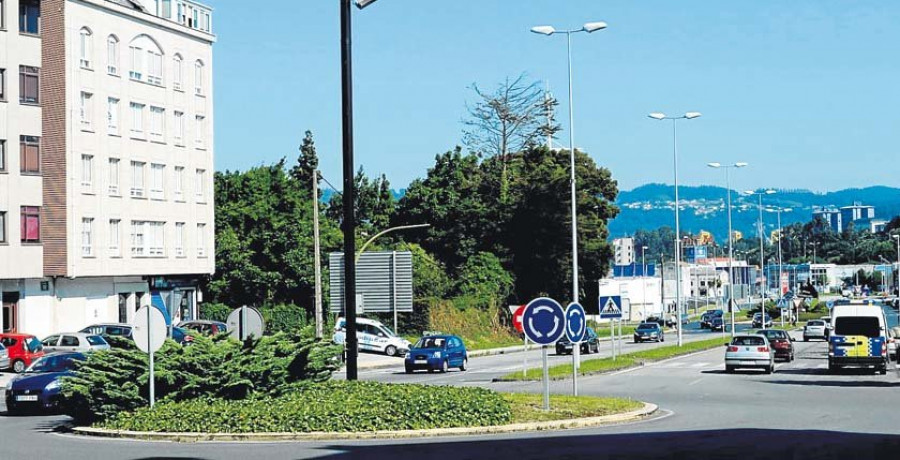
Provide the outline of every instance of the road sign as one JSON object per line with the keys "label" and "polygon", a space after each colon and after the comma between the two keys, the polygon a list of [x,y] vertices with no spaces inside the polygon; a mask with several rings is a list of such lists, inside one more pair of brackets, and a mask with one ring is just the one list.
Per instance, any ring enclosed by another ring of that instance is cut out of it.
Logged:
{"label": "road sign", "polygon": [[265,328],[265,323],[259,311],[251,307],[242,306],[236,309],[229,314],[226,322],[228,326],[229,335],[232,337],[242,341],[251,336],[258,338],[262,337],[263,332]]}
{"label": "road sign", "polygon": [[528,339],[537,344],[545,345],[555,343],[562,337],[565,332],[565,312],[559,303],[552,299],[544,297],[540,297],[533,300],[526,305],[523,316],[523,325],[525,333]]}
{"label": "road sign", "polygon": [[167,336],[167,330],[165,317],[161,311],[154,307],[146,306],[139,309],[135,314],[133,325],[133,339],[137,347],[143,352],[148,353],[157,351],[163,344]]}
{"label": "road sign", "polygon": [[599,298],[600,312],[600,319],[619,319],[623,316],[621,307],[622,303],[621,296],[603,296]]}
{"label": "road sign", "polygon": [[523,323],[523,318],[526,306],[522,305],[517,307],[513,313],[513,324],[515,328],[518,332],[522,333],[524,332]]}
{"label": "road sign", "polygon": [[569,340],[576,344],[582,341],[586,332],[586,317],[584,309],[580,304],[574,302],[569,304],[565,311],[566,323],[566,335]]}

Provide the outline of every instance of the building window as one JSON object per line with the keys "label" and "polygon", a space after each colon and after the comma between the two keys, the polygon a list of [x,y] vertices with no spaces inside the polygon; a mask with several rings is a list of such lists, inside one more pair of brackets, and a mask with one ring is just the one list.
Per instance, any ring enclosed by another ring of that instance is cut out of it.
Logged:
{"label": "building window", "polygon": [[176,257],[185,257],[184,241],[185,233],[185,222],[177,222],[175,226],[176,230],[175,235],[175,253]]}
{"label": "building window", "polygon": [[118,75],[118,47],[119,41],[114,35],[109,35],[107,42],[107,70],[108,74],[113,75]]}
{"label": "building window", "polygon": [[[0,244],[8,243],[7,234],[6,227],[7,229],[6,218],[7,213],[4,211],[0,211]],[[2,7],[2,1],[0,1],[0,7]]]}
{"label": "building window", "polygon": [[131,254],[133,257],[138,256],[145,256],[144,222],[138,221],[132,221],[131,226]]}
{"label": "building window", "polygon": [[161,164],[151,164],[150,198],[159,200],[164,199],[164,182],[165,166]]}
{"label": "building window", "polygon": [[150,132],[151,136],[154,140],[161,141],[164,139],[165,120],[165,111],[163,108],[150,106]]}
{"label": "building window", "polygon": [[176,54],[173,60],[173,85],[174,89],[178,90],[182,90],[183,72],[183,60],[180,55]]}
{"label": "building window", "polygon": [[6,144],[6,139],[0,139],[0,173],[6,172],[7,165]]}
{"label": "building window", "polygon": [[5,11],[6,5],[4,0],[0,0],[0,30],[5,30],[6,28],[6,13]]}
{"label": "building window", "polygon": [[92,108],[93,94],[86,92],[81,92],[80,99],[80,121],[82,129],[89,130],[92,128],[92,118],[93,112]]}
{"label": "building window", "polygon": [[92,65],[93,38],[92,33],[89,28],[82,28],[80,31],[80,43],[79,41],[80,58],[79,63],[81,68],[87,69],[91,69]]}
{"label": "building window", "polygon": [[195,127],[196,131],[195,136],[195,140],[196,148],[201,149],[205,148],[205,116],[197,115],[195,118]]}
{"label": "building window", "polygon": [[26,66],[20,66],[20,103],[27,104],[39,104],[39,88],[40,70],[38,67]]}
{"label": "building window", "polygon": [[206,257],[207,253],[206,248],[206,235],[205,237],[206,229],[206,224],[201,223],[197,225],[197,251],[198,257]]}
{"label": "building window", "polygon": [[178,145],[183,146],[184,130],[184,116],[183,112],[175,111],[174,114],[174,132],[175,144]]}
{"label": "building window", "polygon": [[40,0],[19,0],[19,31],[23,33],[36,35],[40,35]]}
{"label": "building window", "polygon": [[176,166],[174,170],[174,184],[173,184],[175,199],[177,201],[183,201],[184,173],[184,167]]}
{"label": "building window", "polygon": [[143,112],[146,105],[133,102],[130,104],[132,116],[132,129],[131,127],[132,134],[143,135],[144,129],[143,116]]}
{"label": "building window", "polygon": [[141,198],[144,197],[144,176],[146,163],[143,162],[131,161],[132,176],[131,197]]}
{"label": "building window", "polygon": [[164,222],[132,221],[131,225],[132,229],[131,238],[131,254],[135,257],[162,257],[165,255],[164,232]]}
{"label": "building window", "polygon": [[170,19],[172,14],[171,4],[171,0],[162,0],[160,7],[160,16],[166,19]]}
{"label": "building window", "polygon": [[109,134],[118,135],[119,133],[119,127],[118,123],[119,119],[119,99],[110,97],[108,100],[107,109],[108,131]]}
{"label": "building window", "polygon": [[129,73],[130,78],[137,80],[143,80],[143,51],[140,47],[130,46],[131,60],[131,69]]}
{"label": "building window", "polygon": [[[6,69],[0,68],[0,101],[6,101]],[[2,8],[2,0],[0,0],[0,8]]]}
{"label": "building window", "polygon": [[109,158],[108,183],[108,194],[115,196],[119,195],[119,170],[120,160],[117,158]]}
{"label": "building window", "polygon": [[88,155],[86,154],[81,156],[82,171],[81,180],[81,184],[84,189],[89,190],[92,188],[93,180],[93,155]]}
{"label": "building window", "polygon": [[199,60],[195,62],[195,93],[198,95],[202,95],[204,91],[204,77],[205,79],[204,71],[204,65],[202,61]]}
{"label": "building window", "polygon": [[93,218],[82,218],[82,257],[89,257],[93,256]]}
{"label": "building window", "polygon": [[163,79],[163,58],[162,54],[152,50],[148,50],[147,59],[147,82],[156,85],[162,85]]}
{"label": "building window", "polygon": [[20,138],[20,171],[23,173],[40,174],[40,137],[36,136],[28,136],[22,135]]}
{"label": "building window", "polygon": [[205,181],[206,171],[203,169],[197,169],[195,177],[195,190],[196,198],[197,202],[205,202]]}
{"label": "building window", "polygon": [[20,221],[21,225],[21,242],[26,243],[39,243],[40,241],[41,208],[32,206],[21,206],[21,217]]}
{"label": "building window", "polygon": [[109,222],[109,239],[108,252],[110,256],[115,257],[121,256],[120,245],[121,233],[121,219],[111,219]]}

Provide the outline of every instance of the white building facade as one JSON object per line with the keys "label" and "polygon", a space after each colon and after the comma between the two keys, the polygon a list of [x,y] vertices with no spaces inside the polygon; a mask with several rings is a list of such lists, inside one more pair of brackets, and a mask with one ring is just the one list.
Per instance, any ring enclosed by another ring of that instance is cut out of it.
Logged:
{"label": "white building facade", "polygon": [[0,330],[44,336],[56,332],[77,330],[97,322],[131,322],[135,309],[151,302],[151,294],[158,294],[174,320],[197,317],[198,280],[214,272],[213,103],[211,8],[187,0],[0,0],[0,291],[3,301]]}
{"label": "white building facade", "polygon": [[618,238],[613,240],[614,256],[614,263],[619,266],[630,265],[635,262],[634,243],[634,239],[629,237],[624,238]]}

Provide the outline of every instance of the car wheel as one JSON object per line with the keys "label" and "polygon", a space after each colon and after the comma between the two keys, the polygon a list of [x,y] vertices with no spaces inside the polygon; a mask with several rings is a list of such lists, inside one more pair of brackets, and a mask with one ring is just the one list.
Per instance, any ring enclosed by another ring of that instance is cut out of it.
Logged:
{"label": "car wheel", "polygon": [[459,367],[460,371],[466,371],[467,369],[467,359],[466,357],[463,361],[461,366]]}
{"label": "car wheel", "polygon": [[886,366],[882,366],[879,371],[881,375],[886,375],[887,373],[887,368]]}
{"label": "car wheel", "polygon": [[385,354],[392,357],[397,355],[397,349],[396,347],[392,345],[388,345],[385,349]]}
{"label": "car wheel", "polygon": [[663,337],[665,336],[661,337],[660,341],[663,342],[665,342],[665,337]]}
{"label": "car wheel", "polygon": [[807,341],[809,340],[807,336],[804,335],[803,337],[803,341],[805,342],[809,342]]}
{"label": "car wheel", "polygon": [[442,364],[441,373],[446,373],[448,370],[448,360],[444,360]]}
{"label": "car wheel", "polygon": [[20,360],[16,360],[13,364],[12,368],[14,372],[19,373],[21,373],[25,371],[26,367],[24,361]]}

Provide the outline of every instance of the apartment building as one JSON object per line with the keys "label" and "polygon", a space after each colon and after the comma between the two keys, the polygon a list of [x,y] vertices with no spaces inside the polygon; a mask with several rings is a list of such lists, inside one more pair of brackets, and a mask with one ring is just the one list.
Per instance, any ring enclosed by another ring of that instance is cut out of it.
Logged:
{"label": "apartment building", "polygon": [[2,299],[0,329],[44,335],[63,330],[76,330],[95,322],[131,322],[135,310],[143,304],[163,304],[173,320],[195,318],[199,300],[198,279],[214,272],[213,142],[212,9],[190,0],[0,0],[0,292]]}
{"label": "apartment building", "polygon": [[614,265],[632,265],[635,261],[635,254],[634,239],[630,237],[625,237],[623,238],[618,238],[613,240],[614,258]]}

